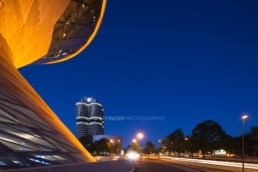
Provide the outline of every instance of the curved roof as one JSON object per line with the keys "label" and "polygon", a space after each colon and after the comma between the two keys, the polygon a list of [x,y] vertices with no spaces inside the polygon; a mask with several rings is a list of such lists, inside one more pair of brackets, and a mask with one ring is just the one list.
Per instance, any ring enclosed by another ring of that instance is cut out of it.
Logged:
{"label": "curved roof", "polygon": [[96,34],[102,21],[105,9],[106,1],[98,0],[92,1],[94,0],[74,1],[72,0],[64,12],[55,24],[51,44],[48,53],[37,61],[38,63],[51,64],[64,61],[69,59],[73,57],[85,49],[90,43]]}
{"label": "curved roof", "polygon": [[106,0],[43,0],[45,1],[37,0],[22,0],[18,1],[0,0],[0,33],[7,43],[12,53],[11,59],[16,68],[19,68],[35,62],[47,64],[48,63],[55,63],[63,61],[73,57],[79,53],[88,46],[96,34],[103,17],[106,4]]}

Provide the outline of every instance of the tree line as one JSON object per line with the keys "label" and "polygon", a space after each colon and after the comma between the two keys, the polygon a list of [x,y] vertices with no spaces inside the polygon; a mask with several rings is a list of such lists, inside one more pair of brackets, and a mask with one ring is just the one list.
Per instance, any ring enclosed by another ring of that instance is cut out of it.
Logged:
{"label": "tree line", "polygon": [[[176,153],[179,157],[183,153],[189,153],[193,157],[195,152],[196,153],[202,152],[201,153],[204,159],[206,154],[213,154],[213,151],[223,149],[229,154],[233,154],[237,155],[242,156],[242,135],[235,137],[231,136],[224,131],[220,124],[214,121],[210,120],[205,121],[200,123],[196,125],[196,126],[192,131],[191,135],[185,135],[181,128],[175,130],[164,138],[164,139],[159,142],[159,152]],[[251,127],[250,131],[245,134],[245,155],[250,156],[257,156],[258,148],[258,127]]]}
{"label": "tree line", "polygon": [[[229,154],[233,154],[238,156],[242,156],[242,135],[236,136],[237,137],[231,136],[224,131],[220,124],[212,120],[206,120],[196,125],[196,126],[192,131],[191,135],[185,135],[183,130],[180,128],[176,129],[165,137],[165,138],[159,141],[158,149],[155,149],[154,145],[151,141],[147,141],[142,149],[138,143],[139,142],[135,142],[125,148],[125,153],[130,150],[132,150],[146,154],[160,153],[164,153],[175,154],[179,156],[187,154],[193,157],[195,153],[201,153],[203,158],[208,154],[213,154],[213,151],[223,149]],[[92,155],[97,155],[120,154],[122,146],[120,142],[112,142],[105,138],[103,138],[94,142],[92,136],[88,135],[89,136],[84,136],[79,139],[82,144]],[[245,135],[245,156],[257,156],[258,152],[258,127],[254,125]]]}
{"label": "tree line", "polygon": [[105,155],[116,154],[120,154],[121,150],[121,142],[116,142],[112,140],[108,140],[107,138],[102,138],[99,140],[93,141],[93,137],[91,135],[87,135],[79,138],[79,140],[81,143],[86,149],[88,151],[93,155]]}

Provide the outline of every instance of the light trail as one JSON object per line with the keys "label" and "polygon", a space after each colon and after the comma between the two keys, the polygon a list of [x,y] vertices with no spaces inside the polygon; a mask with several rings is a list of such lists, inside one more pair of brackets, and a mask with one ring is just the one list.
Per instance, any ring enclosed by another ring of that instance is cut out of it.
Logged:
{"label": "light trail", "polygon": [[[207,164],[217,165],[222,166],[235,167],[242,168],[242,162],[236,162],[222,161],[208,160],[194,159],[182,158],[178,158],[166,156],[161,156],[162,159],[176,160],[177,161],[194,163]],[[245,168],[252,169],[258,169],[258,164],[246,163],[245,164]]]}

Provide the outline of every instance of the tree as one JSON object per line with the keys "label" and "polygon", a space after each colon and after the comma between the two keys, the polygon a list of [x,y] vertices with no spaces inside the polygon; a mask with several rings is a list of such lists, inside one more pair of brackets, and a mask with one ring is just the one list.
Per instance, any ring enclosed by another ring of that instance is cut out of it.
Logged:
{"label": "tree", "polygon": [[221,149],[223,149],[229,153],[233,153],[234,151],[233,137],[227,134],[226,134],[222,136],[221,139]]}
{"label": "tree", "polygon": [[183,142],[182,141],[182,146],[181,150],[185,152],[185,154],[189,154],[190,153],[191,155],[191,151],[192,147],[190,146],[192,146],[191,141],[191,136],[189,135],[187,136],[185,136]]}
{"label": "tree", "polygon": [[130,149],[131,145],[129,145],[124,149],[125,153],[129,153],[127,152],[130,151]]}
{"label": "tree", "polygon": [[256,156],[256,155],[258,151],[258,128],[256,125],[255,127],[251,127],[250,131],[251,143],[251,148],[254,156]]}
{"label": "tree", "polygon": [[110,153],[116,154],[120,154],[121,152],[121,146],[122,146],[121,142],[109,142],[108,144],[110,148]]}
{"label": "tree", "polygon": [[160,152],[162,149],[163,153],[168,151],[169,153],[172,152],[173,149],[172,144],[173,143],[172,140],[171,136],[169,135],[167,136],[161,141],[160,146]]}
{"label": "tree", "polygon": [[232,145],[233,151],[233,153],[241,156],[242,154],[242,136],[237,136],[239,137],[232,137],[232,141],[233,147]]}
{"label": "tree", "polygon": [[203,122],[198,124],[192,131],[192,135],[191,142],[195,145],[197,149],[201,150],[203,155],[203,158],[205,158],[205,154],[208,152],[212,152],[214,150],[220,149],[222,145],[222,139],[225,135],[226,134],[224,130],[222,128],[217,122],[211,120],[207,120]]}
{"label": "tree", "polygon": [[96,154],[99,155],[104,155],[110,153],[110,151],[109,140],[105,138],[101,138],[101,139],[94,142],[94,146]]}
{"label": "tree", "polygon": [[175,152],[178,152],[179,156],[182,151],[184,147],[184,134],[182,129],[177,129],[172,132],[172,133],[165,137],[165,138],[162,142],[162,143],[171,153],[171,151]]}
{"label": "tree", "polygon": [[144,154],[148,154],[155,153],[155,148],[154,144],[150,141],[146,142],[144,146],[143,151]]}
{"label": "tree", "polygon": [[174,138],[174,143],[173,141],[174,145],[173,143],[176,152],[178,152],[180,158],[180,154],[183,150],[184,146],[184,134],[182,129],[176,129],[172,134]]}
{"label": "tree", "polygon": [[141,148],[138,142],[133,142],[131,146],[130,144],[127,149],[127,151],[135,151],[139,153],[141,152]]}
{"label": "tree", "polygon": [[198,151],[198,146],[197,148],[196,142],[193,141],[193,137],[191,136],[188,137],[187,146],[189,147],[187,147],[190,153],[192,158],[194,157],[194,153]]}
{"label": "tree", "polygon": [[94,148],[93,139],[92,135],[85,135],[87,136],[83,136],[79,138],[79,140],[81,143],[87,150],[88,151],[92,154],[94,152]]}

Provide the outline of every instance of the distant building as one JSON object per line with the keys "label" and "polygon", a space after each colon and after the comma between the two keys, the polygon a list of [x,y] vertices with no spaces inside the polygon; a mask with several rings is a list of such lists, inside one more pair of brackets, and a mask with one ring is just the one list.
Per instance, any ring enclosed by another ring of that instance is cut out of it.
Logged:
{"label": "distant building", "polygon": [[77,138],[79,138],[83,136],[90,135],[94,136],[97,135],[103,135],[104,133],[104,121],[103,119],[104,115],[104,111],[101,104],[97,102],[95,98],[93,97],[85,97],[81,99],[81,101],[76,103],[76,108],[77,112],[76,119],[76,126]]}

